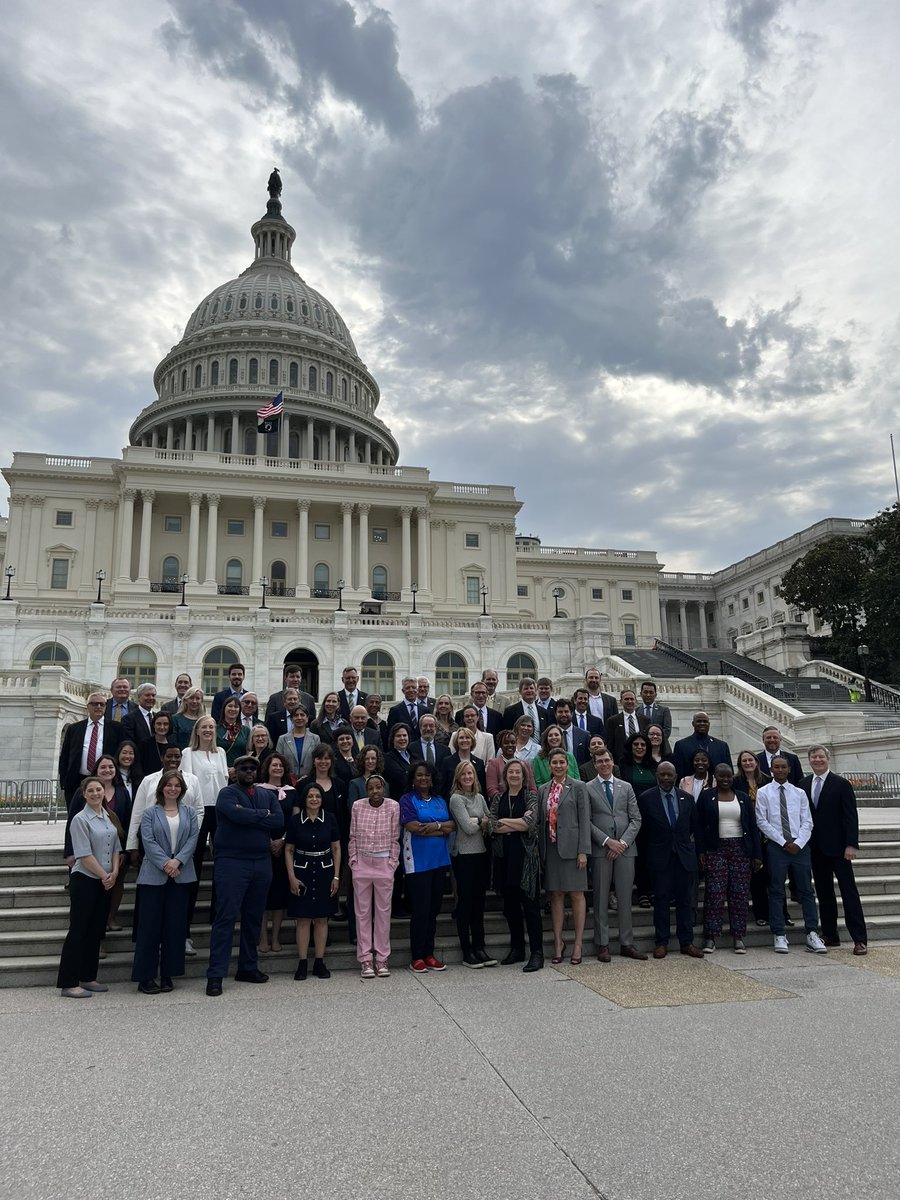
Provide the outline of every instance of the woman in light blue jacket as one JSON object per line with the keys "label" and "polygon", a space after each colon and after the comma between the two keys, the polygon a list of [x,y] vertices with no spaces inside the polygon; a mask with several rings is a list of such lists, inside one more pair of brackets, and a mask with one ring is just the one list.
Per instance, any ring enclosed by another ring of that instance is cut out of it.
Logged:
{"label": "woman in light blue jacket", "polygon": [[187,927],[190,884],[197,880],[193,859],[199,832],[194,807],[181,803],[188,787],[178,771],[167,771],[162,774],[156,790],[156,803],[145,810],[141,819],[141,839],[144,855],[137,881],[138,892],[136,938],[132,977],[142,994],[153,995],[173,990],[173,976],[183,976],[185,960],[185,931]]}

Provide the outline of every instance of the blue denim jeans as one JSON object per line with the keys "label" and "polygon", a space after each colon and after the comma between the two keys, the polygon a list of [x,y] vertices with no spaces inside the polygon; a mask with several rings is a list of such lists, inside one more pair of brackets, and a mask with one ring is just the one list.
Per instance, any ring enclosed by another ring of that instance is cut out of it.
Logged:
{"label": "blue denim jeans", "polygon": [[800,901],[807,933],[815,931],[819,922],[812,882],[810,851],[809,845],[804,846],[796,855],[789,854],[782,846],[770,841],[767,845],[769,876],[769,923],[773,935],[783,935],[785,931],[784,917],[785,881],[789,866],[793,868],[796,888]]}

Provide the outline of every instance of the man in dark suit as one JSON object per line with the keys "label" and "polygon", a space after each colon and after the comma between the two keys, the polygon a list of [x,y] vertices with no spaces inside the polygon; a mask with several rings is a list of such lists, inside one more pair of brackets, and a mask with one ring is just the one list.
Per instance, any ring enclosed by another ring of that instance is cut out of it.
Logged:
{"label": "man in dark suit", "polygon": [[434,717],[429,714],[423,714],[419,720],[419,739],[410,743],[409,752],[411,759],[420,759],[430,763],[437,768],[439,777],[444,760],[451,754],[448,746],[435,741],[436,725]]}
{"label": "man in dark suit", "polygon": [[712,769],[721,762],[733,768],[730,749],[727,743],[709,735],[710,719],[706,712],[701,711],[694,714],[692,720],[693,734],[678,740],[673,749],[674,764],[678,779],[693,773],[693,756],[699,750],[703,750],[708,756]]}
{"label": "man in dark suit", "polygon": [[240,698],[241,725],[246,728],[251,729],[255,726],[262,723],[259,713],[258,706],[258,698],[256,692],[248,691]]}
{"label": "man in dark suit", "polygon": [[589,707],[592,714],[603,722],[605,727],[607,721],[618,712],[618,702],[612,694],[601,691],[602,676],[598,668],[590,668],[585,673],[585,686],[589,694]]}
{"label": "man in dark suit", "polygon": [[84,777],[92,773],[97,760],[105,753],[114,753],[123,738],[121,724],[105,718],[106,699],[101,693],[93,693],[87,699],[87,717],[67,726],[62,739],[58,764],[58,775],[60,786],[64,793],[67,810]]}
{"label": "man in dark suit", "polygon": [[670,904],[675,901],[676,931],[682,954],[701,960],[704,954],[693,942],[692,895],[694,877],[698,867],[695,849],[696,823],[696,806],[692,796],[676,788],[676,770],[672,763],[663,761],[657,769],[657,786],[644,792],[638,798],[641,820],[638,842],[638,854],[645,857],[654,893],[655,960],[666,957],[671,930]]}
{"label": "man in dark suit", "polygon": [[761,771],[772,778],[772,760],[776,755],[785,758],[789,765],[788,782],[795,786],[801,786],[804,774],[803,768],[799,757],[781,748],[782,739],[778,727],[770,726],[764,729],[762,735],[764,749],[755,753]]}
{"label": "man in dark suit", "polygon": [[367,709],[362,705],[355,705],[350,713],[349,722],[353,738],[355,754],[368,745],[373,745],[380,750],[382,746],[380,732],[369,724]]}
{"label": "man in dark suit", "polygon": [[657,702],[657,686],[652,680],[645,680],[640,686],[640,704],[638,708],[639,713],[645,717],[648,725],[657,723],[663,730],[664,736],[667,743],[671,735],[672,725],[671,712],[669,708]]}
{"label": "man in dark suit", "polygon": [[399,702],[390,708],[387,715],[387,728],[389,733],[393,725],[403,722],[409,725],[413,735],[417,735],[418,721],[423,712],[418,702],[417,689],[417,680],[411,677],[407,677],[402,680],[401,686],[404,696],[404,700]]}
{"label": "man in dark suit", "polygon": [[230,686],[216,692],[213,698],[211,708],[211,715],[218,724],[225,702],[232,697],[240,700],[246,690],[243,686],[245,675],[245,667],[240,663],[234,663],[229,666],[228,676]]}
{"label": "man in dark suit", "polygon": [[551,724],[555,722],[555,717],[556,701],[552,695],[553,682],[549,677],[544,676],[538,678],[536,686],[537,688],[537,700],[538,706],[545,709]]}
{"label": "man in dark suit", "polygon": [[591,713],[589,703],[589,693],[586,688],[577,688],[573,694],[572,700],[573,712],[573,721],[578,728],[587,733],[589,737],[597,735],[605,738],[605,722]]}
{"label": "man in dark suit", "polygon": [[134,710],[126,715],[121,722],[122,738],[131,740],[138,744],[144,741],[150,740],[153,736],[151,721],[157,697],[157,689],[153,683],[142,683],[136,690],[137,704]]}
{"label": "man in dark suit", "polygon": [[387,748],[387,723],[380,718],[381,696],[375,692],[367,695],[365,704],[369,727],[377,731],[381,740],[382,750]]}
{"label": "man in dark suit", "polygon": [[573,754],[579,767],[587,762],[590,756],[589,752],[590,736],[578,728],[573,722],[570,702],[562,696],[556,703],[555,715],[555,722],[563,733],[564,745],[567,751]]}
{"label": "man in dark suit", "polygon": [[161,706],[161,711],[174,715],[178,710],[181,700],[185,693],[192,685],[192,680],[190,675],[186,673],[180,673],[175,680],[175,685],[176,697]]}
{"label": "man in dark suit", "polygon": [[315,720],[317,714],[315,698],[308,692],[302,689],[302,669],[297,663],[286,663],[283,669],[283,681],[281,689],[272,693],[268,699],[264,715],[266,719],[280,710],[284,709],[284,690],[288,688],[295,689],[299,694],[300,702],[307,711],[310,721]]}
{"label": "man in dark suit", "polygon": [[620,694],[622,709],[607,721],[603,736],[616,764],[621,767],[627,741],[635,733],[645,733],[648,722],[637,711],[637,697],[632,689],[624,689]]}
{"label": "man in dark suit", "polygon": [[265,725],[275,745],[279,737],[293,729],[292,715],[297,707],[304,707],[308,717],[308,710],[300,702],[301,693],[295,688],[290,687],[285,689],[282,695],[283,704],[281,708],[275,710],[265,718]]}
{"label": "man in dark suit", "polygon": [[[479,727],[496,739],[496,735],[503,726],[503,718],[501,713],[489,707],[487,687],[482,680],[473,684],[470,690],[471,703],[478,709],[480,718]],[[462,708],[455,715],[455,719],[458,726],[463,724]]]}
{"label": "man in dark suit", "polygon": [[359,676],[356,668],[352,666],[346,666],[342,672],[342,688],[338,690],[339,704],[339,710],[344,719],[349,721],[349,715],[353,707],[359,704],[365,705],[368,694],[358,689]]}
{"label": "man in dark suit", "polygon": [[535,724],[534,739],[540,741],[540,735],[547,726],[552,723],[546,710],[537,704],[537,686],[534,678],[526,677],[519,682],[519,689],[520,700],[504,709],[502,716],[503,728],[513,728],[518,718],[527,713]]}
{"label": "man in dark suit", "polygon": [[813,830],[810,843],[812,872],[818,901],[824,942],[827,947],[839,946],[837,905],[834,890],[834,880],[836,876],[844,908],[844,920],[854,944],[853,955],[865,955],[867,951],[867,929],[852,864],[859,851],[859,824],[856,798],[852,786],[848,780],[830,771],[830,755],[824,746],[812,746],[807,754],[813,773],[802,779],[800,786],[809,798],[813,822]]}
{"label": "man in dark suit", "polygon": [[111,688],[112,695],[105,705],[105,718],[110,721],[120,722],[129,714],[133,712],[137,706],[130,698],[131,688],[129,681],[124,678],[118,678],[112,681]]}
{"label": "man in dark suit", "polygon": [[425,677],[418,677],[417,682],[417,696],[421,711],[433,712],[435,705],[435,699],[429,695],[430,689],[430,681]]}

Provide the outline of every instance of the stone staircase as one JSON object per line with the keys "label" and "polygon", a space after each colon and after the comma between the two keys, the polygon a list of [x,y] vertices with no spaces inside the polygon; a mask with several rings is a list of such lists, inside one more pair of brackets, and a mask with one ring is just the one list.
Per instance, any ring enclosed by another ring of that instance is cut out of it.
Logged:
{"label": "stone staircase", "polygon": [[[0,987],[54,985],[60,951],[68,921],[67,871],[56,848],[0,849]],[[900,821],[876,823],[878,818],[866,822],[861,832],[861,852],[855,867],[871,941],[900,938]],[[109,934],[106,946],[109,955],[101,964],[101,977],[109,983],[129,981],[132,957],[130,926],[133,910],[135,872],[130,871],[120,915],[123,931]],[[187,962],[187,978],[202,979],[205,974],[209,935],[209,880],[202,884],[193,933],[198,957]],[[348,942],[346,922],[332,922],[327,961],[332,969],[356,969],[355,947]],[[500,958],[508,948],[507,931],[497,897],[489,893],[486,925],[488,949]],[[449,963],[459,963],[461,958],[448,894],[438,926],[437,953]],[[292,973],[295,966],[293,922],[286,921],[282,932],[283,954],[261,958],[261,967],[271,973]],[[404,967],[408,961],[408,921],[395,920],[392,927],[393,967]],[[634,907],[635,941],[646,951],[652,944],[652,912]],[[769,930],[756,927],[751,918],[746,944],[764,946],[770,943]],[[591,918],[589,905],[585,950],[591,952]],[[545,917],[545,952],[550,953],[549,917]],[[615,937],[616,921],[612,918],[613,953],[618,949]],[[797,906],[791,904],[791,911],[801,928]],[[792,941],[803,941],[795,929]]]}

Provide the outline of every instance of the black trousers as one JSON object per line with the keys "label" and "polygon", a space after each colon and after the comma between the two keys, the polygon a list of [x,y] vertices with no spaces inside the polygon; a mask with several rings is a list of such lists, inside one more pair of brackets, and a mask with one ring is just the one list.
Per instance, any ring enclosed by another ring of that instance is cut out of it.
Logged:
{"label": "black trousers", "polygon": [[509,927],[511,947],[514,950],[524,950],[525,930],[527,930],[530,954],[543,954],[543,926],[540,900],[529,895],[518,886],[505,886],[502,891],[503,901],[503,913]]}
{"label": "black trousers", "polygon": [[485,942],[484,917],[486,895],[490,866],[490,857],[487,852],[471,854],[456,854],[452,862],[458,891],[456,914],[457,930],[461,948],[464,955],[475,949],[483,949]]}
{"label": "black trousers", "polygon": [[812,842],[811,847],[811,864],[815,889],[819,904],[819,911],[823,936],[828,939],[838,939],[838,911],[833,881],[836,876],[844,906],[844,920],[848,931],[854,942],[867,944],[867,930],[859,894],[855,881],[852,863],[844,859],[843,855],[833,856],[823,854]]}
{"label": "black trousers", "polygon": [[423,959],[434,954],[435,939],[437,918],[441,909],[446,879],[446,867],[406,875],[406,886],[411,908],[410,931],[411,959]]}
{"label": "black trousers", "polygon": [[670,904],[674,900],[677,938],[681,946],[691,944],[693,937],[693,891],[696,879],[696,872],[685,868],[673,852],[667,862],[653,873],[654,913],[655,945],[668,945],[671,929]]}
{"label": "black trousers", "polygon": [[[207,805],[204,810],[204,816],[200,828],[193,858],[193,862],[196,874],[196,882],[189,885],[189,898],[184,936],[190,936],[190,926],[193,921],[195,908],[199,890],[207,842],[214,843],[214,838],[216,827],[216,811],[214,805]],[[210,925],[215,922],[215,892],[213,888],[210,915]]]}
{"label": "black trousers", "polygon": [[89,982],[97,979],[100,947],[105,934],[110,904],[110,894],[98,878],[73,871],[69,879],[69,892],[70,906],[69,929],[62,949],[56,986],[65,989],[77,987],[81,982]]}
{"label": "black trousers", "polygon": [[191,885],[169,879],[162,885],[139,885],[136,890],[140,898],[139,913],[136,919],[136,942],[131,979],[136,982],[152,979],[159,973],[163,976],[183,976],[185,969],[185,930]]}

